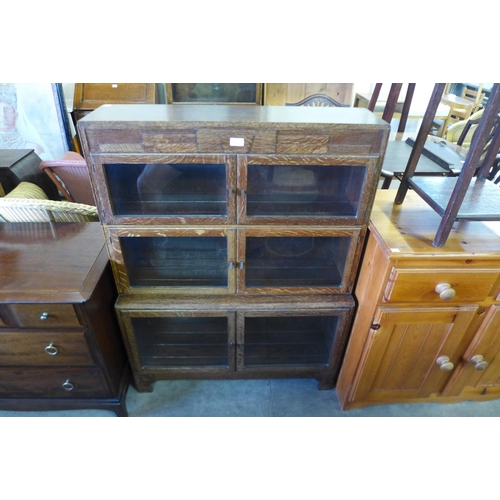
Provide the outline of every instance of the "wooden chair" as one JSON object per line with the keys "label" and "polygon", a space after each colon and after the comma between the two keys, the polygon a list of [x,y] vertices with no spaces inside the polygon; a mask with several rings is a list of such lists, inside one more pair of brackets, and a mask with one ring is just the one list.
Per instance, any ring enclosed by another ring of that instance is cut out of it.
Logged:
{"label": "wooden chair", "polygon": [[21,182],[17,187],[4,197],[0,197],[0,220],[7,222],[95,222],[99,221],[97,207],[78,203],[62,201],[49,200],[47,196],[39,186],[28,182]]}
{"label": "wooden chair", "polygon": [[[390,124],[396,112],[399,97],[402,87],[402,83],[392,83],[389,93],[382,115],[382,119]],[[411,104],[415,88],[415,83],[409,83],[407,91],[401,112],[400,122],[398,128],[398,133],[402,133],[405,130]],[[388,170],[382,169],[381,174],[382,181],[381,189],[389,189],[389,188],[394,177],[394,173]],[[381,82],[376,84],[368,105],[368,109],[373,112],[375,108],[382,86]]]}
{"label": "wooden chair", "polygon": [[483,91],[482,93],[483,84],[484,83],[480,83],[477,90],[470,89],[466,87],[462,90],[461,97],[469,100],[474,103],[472,111],[472,114],[476,113],[483,107],[483,103],[486,95]]}
{"label": "wooden chair", "polygon": [[435,131],[438,137],[445,137],[450,126],[462,120],[467,120],[470,116],[481,108],[485,95],[482,91],[483,84],[480,84],[477,91],[466,88],[463,89],[460,96],[454,94],[449,92],[450,84],[446,84],[441,103],[449,107],[449,112],[447,117],[443,120],[438,120],[434,119],[431,131]]}
{"label": "wooden chair", "polygon": [[293,103],[286,103],[285,106],[301,106],[324,107],[349,107],[349,105],[341,103],[337,101],[331,97],[325,94],[320,94],[316,93],[318,94],[313,94],[305,98],[300,101]]}
{"label": "wooden chair", "polygon": [[80,154],[73,152],[68,152],[59,160],[48,160],[40,162],[40,167],[49,177],[63,195],[67,201],[85,204],[94,206],[96,205],[92,191],[90,178],[87,165],[85,159]]}
{"label": "wooden chair", "polygon": [[[390,124],[395,115],[399,115],[400,121],[398,128],[398,133],[402,133],[405,130],[416,84],[414,83],[409,83],[401,111],[398,111],[398,102],[403,83],[392,83],[389,93],[382,115],[382,119]],[[368,107],[369,111],[374,111],[383,84],[379,83],[376,83]]]}
{"label": "wooden chair", "polygon": [[482,109],[471,115],[468,120],[462,120],[451,125],[448,129],[444,137],[448,141],[459,145],[466,148],[470,147],[473,134],[483,114],[484,109]]}
{"label": "wooden chair", "polygon": [[[432,244],[436,247],[444,247],[455,220],[478,221],[489,221],[500,220],[500,190],[488,178],[500,149],[500,127],[499,123],[500,103],[500,83],[494,83],[481,120],[474,135],[464,164],[458,177],[444,177],[434,178],[413,176],[443,92],[445,84],[436,84],[418,134],[395,199],[396,204],[403,203],[407,190],[411,188],[440,215],[441,221]],[[489,144],[486,154],[484,149]]]}

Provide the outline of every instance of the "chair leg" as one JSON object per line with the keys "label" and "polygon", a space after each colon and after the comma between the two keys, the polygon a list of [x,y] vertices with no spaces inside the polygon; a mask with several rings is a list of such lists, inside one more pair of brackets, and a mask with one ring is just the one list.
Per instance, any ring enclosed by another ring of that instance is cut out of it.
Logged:
{"label": "chair leg", "polygon": [[416,84],[414,83],[409,83],[408,86],[407,91],[404,102],[399,125],[398,130],[399,133],[403,133],[405,130],[409,113],[410,108]]}
{"label": "chair leg", "polygon": [[389,189],[389,188],[394,177],[393,173],[386,170],[381,170],[381,175],[384,179],[382,184],[381,189]]}

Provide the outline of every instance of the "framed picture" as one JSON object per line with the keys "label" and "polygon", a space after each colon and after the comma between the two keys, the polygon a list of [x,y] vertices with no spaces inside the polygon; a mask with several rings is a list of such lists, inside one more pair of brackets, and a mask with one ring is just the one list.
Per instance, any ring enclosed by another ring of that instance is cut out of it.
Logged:
{"label": "framed picture", "polygon": [[0,83],[0,149],[33,149],[42,160],[55,159],[61,159],[67,151],[74,150],[69,119],[63,95],[62,84],[40,83]]}
{"label": "framed picture", "polygon": [[251,83],[166,83],[167,104],[221,104],[262,105],[262,92],[263,84]]}

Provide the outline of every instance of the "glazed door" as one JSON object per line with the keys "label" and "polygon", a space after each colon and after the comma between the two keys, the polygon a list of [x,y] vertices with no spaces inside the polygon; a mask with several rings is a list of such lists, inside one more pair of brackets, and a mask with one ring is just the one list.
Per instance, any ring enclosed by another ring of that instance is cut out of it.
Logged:
{"label": "glazed door", "polygon": [[464,355],[453,378],[443,392],[444,396],[458,396],[465,398],[472,396],[485,396],[485,400],[490,397],[499,397],[500,393],[500,305],[492,305],[489,310],[485,313],[485,317],[475,336]]}
{"label": "glazed door", "polygon": [[237,180],[238,194],[238,224],[309,224],[319,225],[332,223],[351,226],[363,224],[366,219],[366,209],[369,198],[375,194],[366,192],[365,183],[370,183],[376,169],[377,158],[355,157],[344,158],[334,157],[282,156],[250,156],[240,155],[237,162],[238,172]]}
{"label": "glazed door", "polygon": [[104,230],[109,242],[113,270],[120,293],[130,293],[221,294],[234,293],[236,289],[235,252],[235,229],[205,228],[194,229],[182,228],[110,228],[105,226]]}
{"label": "glazed door", "polygon": [[463,306],[461,307],[398,308],[382,307],[377,310],[362,354],[351,394],[351,401],[373,402],[414,400],[428,397],[432,394],[441,392],[461,358],[464,349],[463,341],[470,334],[469,327],[477,311],[477,306]]}
{"label": "glazed door", "polygon": [[353,228],[321,229],[317,228],[299,229],[281,228],[254,228],[238,229],[237,256],[237,293],[255,294],[264,293],[282,294],[297,293],[350,293],[356,267],[355,263],[359,260],[361,231]]}
{"label": "glazed door", "polygon": [[198,369],[205,371],[235,371],[235,313],[216,312],[212,311],[181,312],[157,311],[146,311],[134,312],[120,311],[119,316],[125,332],[131,362],[137,370],[188,370],[192,371]]}
{"label": "glazed door", "polygon": [[153,154],[149,155],[105,155],[92,157],[92,167],[98,180],[100,219],[107,224],[226,224],[235,222],[235,193],[236,181],[234,156],[214,155],[191,155],[177,156]]}
{"label": "glazed door", "polygon": [[237,312],[236,364],[237,370],[251,371],[283,369],[301,371],[314,369],[323,370],[334,368],[338,371],[350,320],[351,310],[346,308],[335,308],[327,310],[300,310],[268,312],[258,311]]}

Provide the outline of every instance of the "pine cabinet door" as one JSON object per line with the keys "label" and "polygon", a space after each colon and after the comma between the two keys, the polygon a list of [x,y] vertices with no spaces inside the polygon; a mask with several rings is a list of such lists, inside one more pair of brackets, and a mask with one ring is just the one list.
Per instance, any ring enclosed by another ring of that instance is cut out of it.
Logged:
{"label": "pine cabinet door", "polygon": [[443,308],[379,308],[375,314],[371,329],[367,338],[351,393],[350,401],[400,402],[429,397],[432,393],[439,393],[445,386],[462,355],[463,341],[469,333],[469,326],[477,309],[476,306]]}
{"label": "pine cabinet door", "polygon": [[446,388],[445,395],[450,396],[459,396],[465,399],[472,396],[485,396],[485,400],[490,397],[500,397],[500,306],[493,304],[487,312],[485,317],[475,336],[463,356],[462,361],[455,375]]}

